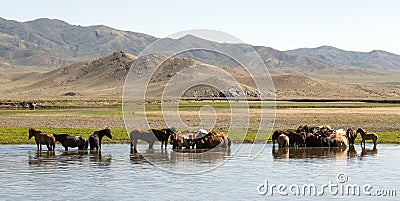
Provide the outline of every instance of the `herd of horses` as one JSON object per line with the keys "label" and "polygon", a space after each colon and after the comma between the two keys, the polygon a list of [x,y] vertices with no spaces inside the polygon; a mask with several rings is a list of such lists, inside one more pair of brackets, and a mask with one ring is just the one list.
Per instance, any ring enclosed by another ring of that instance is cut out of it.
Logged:
{"label": "herd of horses", "polygon": [[[372,140],[375,148],[378,138],[377,134],[371,133],[367,133],[364,129],[360,128],[356,130],[350,128],[346,131],[343,129],[334,130],[330,126],[310,127],[306,125],[300,125],[297,129],[281,130],[276,130],[272,135],[273,146],[277,143],[279,147],[287,147],[291,146],[306,147],[342,147],[350,145],[354,145],[354,142],[359,132],[362,139],[361,146],[365,148],[365,140]],[[138,140],[144,141],[148,143],[149,149],[153,149],[153,145],[157,141],[161,142],[161,148],[167,148],[167,143],[171,144],[173,150],[178,150],[183,148],[190,149],[212,149],[217,147],[224,148],[230,148],[232,142],[227,135],[222,132],[218,133],[214,131],[208,132],[202,129],[193,132],[187,131],[178,132],[173,128],[165,128],[163,129],[157,129],[143,130],[135,129],[130,133],[131,151],[137,153],[137,144]],[[100,150],[102,138],[106,136],[112,140],[111,130],[108,128],[96,131],[87,139],[81,136],[72,136],[68,134],[52,134],[29,128],[29,140],[34,136],[38,150],[42,150],[42,145],[46,145],[48,150],[55,150],[55,142],[60,142],[67,152],[69,147],[76,147],[80,150],[85,150],[89,148],[92,150]]]}
{"label": "herd of horses", "polygon": [[352,128],[348,128],[347,130],[341,129],[336,130],[327,125],[325,126],[314,127],[310,127],[306,125],[301,125],[297,129],[281,130],[277,130],[272,134],[272,138],[273,146],[277,143],[279,147],[299,146],[302,147],[341,147],[353,145],[357,136],[359,132],[362,138],[361,143],[361,147],[365,147],[365,140],[372,140],[375,148],[378,138],[377,134],[373,133],[367,133],[364,129],[360,128],[356,130]]}
{"label": "herd of horses", "polygon": [[[218,147],[225,148],[229,148],[231,145],[231,141],[224,132],[218,133],[213,131],[207,132],[203,129],[193,132],[188,131],[178,132],[173,128],[166,128],[164,129],[159,129],[141,130],[135,129],[130,133],[131,149],[133,152],[137,152],[137,144],[138,140],[146,141],[149,145],[149,149],[153,149],[153,144],[157,141],[161,141],[161,148],[167,148],[168,141],[172,145],[172,149],[176,150],[184,148],[189,149],[210,149]],[[102,130],[96,131],[90,136],[88,140],[81,136],[72,136],[68,134],[52,134],[29,128],[29,140],[34,136],[38,150],[42,150],[42,145],[46,145],[48,150],[54,150],[56,142],[60,142],[67,152],[69,147],[78,147],[79,150],[87,150],[90,144],[90,150],[94,149],[99,150],[101,149],[101,142],[103,137],[106,136],[112,140],[111,130],[107,128]]]}
{"label": "herd of horses", "polygon": [[137,152],[137,141],[139,140],[146,141],[149,145],[149,149],[152,149],[155,141],[161,141],[161,148],[167,148],[167,141],[172,145],[172,149],[177,150],[184,148],[189,149],[210,149],[218,147],[223,148],[230,148],[231,144],[231,140],[229,138],[226,134],[222,132],[218,133],[214,131],[208,132],[202,129],[197,131],[191,132],[187,130],[181,132],[177,132],[174,128],[168,128],[164,129],[157,129],[143,130],[135,129],[130,133],[131,145],[131,149],[133,152]]}
{"label": "herd of horses", "polygon": [[97,150],[101,149],[101,142],[103,137],[106,136],[112,140],[111,130],[107,128],[102,130],[96,131],[90,136],[88,140],[81,136],[72,136],[68,134],[53,134],[47,133],[31,128],[29,130],[29,134],[28,138],[30,139],[34,136],[37,145],[37,149],[42,151],[42,145],[46,145],[48,150],[55,150],[55,144],[58,140],[65,149],[65,151],[68,151],[68,147],[78,147],[79,150],[87,150],[90,144],[90,150],[96,149]]}

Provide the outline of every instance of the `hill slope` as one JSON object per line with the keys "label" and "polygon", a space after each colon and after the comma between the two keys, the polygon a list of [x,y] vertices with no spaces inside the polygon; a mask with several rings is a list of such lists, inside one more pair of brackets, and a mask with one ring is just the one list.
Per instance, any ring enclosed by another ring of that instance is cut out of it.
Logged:
{"label": "hill slope", "polygon": [[0,64],[2,67],[13,66],[24,66],[47,67],[55,68],[65,66],[77,61],[81,61],[107,55],[119,50],[123,50],[137,55],[141,50],[157,38],[145,34],[122,31],[104,26],[92,26],[86,27],[71,25],[65,22],[59,20],[41,19],[25,22],[19,22],[0,18]]}
{"label": "hill slope", "polygon": [[[245,70],[233,68],[222,68],[203,63],[189,58],[172,57],[168,58],[158,54],[150,54],[139,57],[123,52],[116,52],[110,55],[88,62],[80,62],[45,73],[31,73],[19,75],[2,82],[1,94],[9,99],[65,99],[69,98],[90,99],[120,99],[128,70],[133,76],[128,84],[132,84],[129,89],[136,90],[135,85],[147,83],[146,79],[149,79],[146,97],[160,98],[165,88],[173,85],[170,92],[189,97],[221,97],[221,92],[234,96],[238,96],[239,88],[243,89],[247,97],[257,97],[262,93],[270,93],[256,91],[253,79]],[[287,75],[272,76],[276,94],[278,99],[295,99],[312,98],[319,99],[323,98],[336,99],[400,99],[400,87],[396,82],[391,85],[368,85],[346,84],[302,76]],[[219,85],[220,91],[207,85],[211,84]],[[154,71],[153,67],[162,62],[158,69]],[[256,79],[266,76],[258,73]],[[233,76],[234,80],[228,77]]]}

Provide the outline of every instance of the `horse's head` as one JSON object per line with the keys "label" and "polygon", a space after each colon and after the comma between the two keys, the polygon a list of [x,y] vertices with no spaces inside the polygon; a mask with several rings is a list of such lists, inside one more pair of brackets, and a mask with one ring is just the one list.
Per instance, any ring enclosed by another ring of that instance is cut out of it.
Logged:
{"label": "horse's head", "polygon": [[32,128],[29,128],[29,134],[28,138],[30,139],[38,133],[42,132],[40,131],[38,131]]}
{"label": "horse's head", "polygon": [[111,139],[112,139],[111,130],[109,128],[105,128],[107,129],[104,129],[100,131],[99,130],[99,135],[106,136]]}
{"label": "horse's head", "polygon": [[362,134],[366,133],[362,128],[358,128],[356,132],[357,133],[361,133]]}
{"label": "horse's head", "polygon": [[169,136],[173,134],[174,132],[176,135],[176,129],[173,127],[171,128],[162,129],[165,133],[166,134]]}

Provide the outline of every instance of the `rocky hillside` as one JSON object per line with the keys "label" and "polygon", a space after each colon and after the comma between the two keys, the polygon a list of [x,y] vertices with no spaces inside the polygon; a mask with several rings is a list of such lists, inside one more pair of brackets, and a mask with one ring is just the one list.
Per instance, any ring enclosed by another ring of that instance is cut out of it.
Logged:
{"label": "rocky hillside", "polygon": [[92,59],[107,55],[120,50],[126,51],[136,55],[145,47],[157,38],[144,34],[117,30],[106,26],[92,26],[86,27],[71,25],[65,22],[59,20],[41,19],[25,22],[19,22],[0,18],[0,67],[22,66],[45,67],[55,68],[62,67],[77,61]]}
{"label": "rocky hillside", "polygon": [[[92,61],[80,62],[45,73],[27,73],[14,76],[2,81],[1,94],[9,99],[67,99],[71,98],[88,99],[120,99],[123,91],[123,87],[126,82],[134,94],[138,87],[148,83],[146,96],[158,99],[166,88],[170,87],[169,93],[185,97],[200,97],[211,98],[228,96],[237,97],[243,92],[245,96],[254,98],[259,97],[261,93],[272,93],[268,91],[259,92],[256,88],[253,79],[246,71],[236,68],[222,68],[200,62],[189,58],[173,57],[168,58],[162,55],[156,54],[145,55],[138,58],[128,53],[120,51]],[[278,99],[326,98],[335,99],[400,99],[400,88],[397,82],[390,85],[367,85],[347,84],[323,80],[309,77],[292,75],[283,75],[279,76],[271,76]],[[267,75],[257,74],[254,79],[263,78]],[[210,87],[210,85],[218,86],[220,90]],[[126,80],[128,72],[131,74]],[[239,89],[244,88],[244,92]]]}

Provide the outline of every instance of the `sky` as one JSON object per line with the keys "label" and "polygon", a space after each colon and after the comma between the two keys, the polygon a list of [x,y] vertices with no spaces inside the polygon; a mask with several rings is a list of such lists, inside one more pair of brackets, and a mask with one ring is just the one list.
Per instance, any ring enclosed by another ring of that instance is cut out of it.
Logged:
{"label": "sky", "polygon": [[333,46],[344,50],[368,52],[374,50],[383,50],[395,53],[400,55],[400,1],[396,0],[293,0],[227,1],[223,0],[179,1],[171,0],[165,1],[143,0],[139,1],[133,0],[114,0],[110,1],[96,0],[70,0],[66,1],[40,0],[34,1],[8,0],[2,2],[0,17],[7,19],[19,21],[27,21],[42,18],[60,19],[71,24],[84,26],[95,25],[104,25],[123,30],[144,33],[158,37],[165,37],[178,32],[194,29],[210,29],[227,33],[246,43],[271,47],[280,50],[287,50],[306,47],[311,48],[326,45]]}

